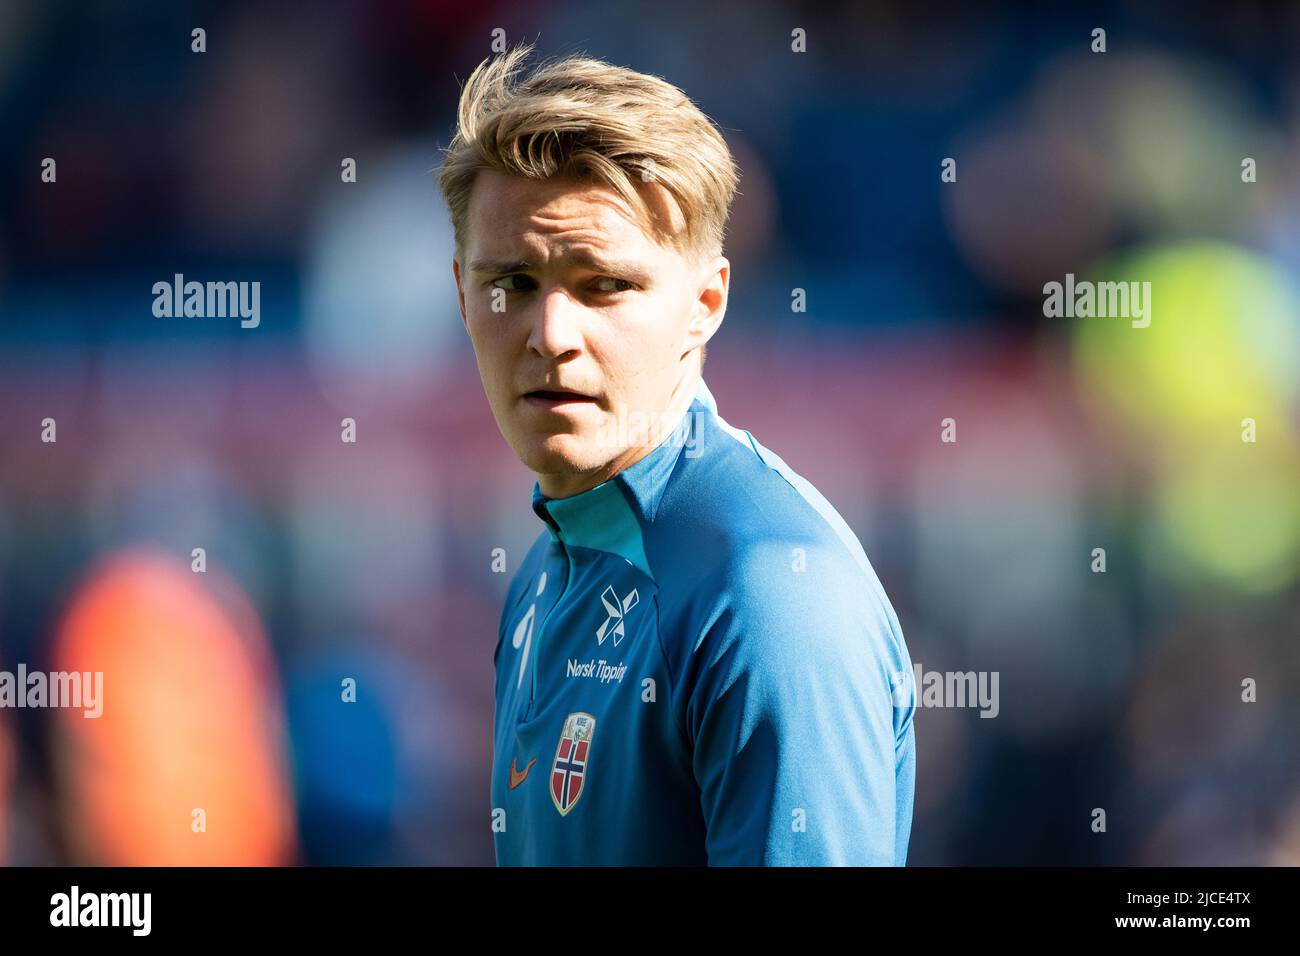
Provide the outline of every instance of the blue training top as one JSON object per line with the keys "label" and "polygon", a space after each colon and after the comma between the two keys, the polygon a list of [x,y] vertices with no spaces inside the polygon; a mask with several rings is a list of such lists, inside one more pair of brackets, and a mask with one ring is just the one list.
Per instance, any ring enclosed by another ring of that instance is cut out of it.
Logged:
{"label": "blue training top", "polygon": [[704,381],[675,431],[645,458],[600,485],[569,498],[549,499],[534,484],[532,508],[546,524],[508,589],[497,644],[491,816],[499,865],[904,865],[910,836],[915,774],[913,669],[897,618],[854,533],[821,494],[772,452],[719,417]]}

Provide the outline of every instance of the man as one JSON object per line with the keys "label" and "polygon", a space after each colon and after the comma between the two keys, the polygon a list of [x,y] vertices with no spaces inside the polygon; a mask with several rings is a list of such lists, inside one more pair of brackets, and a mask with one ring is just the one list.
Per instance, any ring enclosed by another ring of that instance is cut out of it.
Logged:
{"label": "man", "polygon": [[749,434],[724,422],[701,376],[705,347],[724,317],[731,273],[721,243],[738,176],[723,137],[682,92],[661,79],[576,57],[523,71],[526,46],[479,65],[462,90],[458,128],[439,175],[457,239],[453,264],[461,310],[493,413],[504,438],[537,477],[531,505],[545,526],[508,589],[497,642],[492,822],[499,865],[904,864],[910,832],[915,768],[911,665],[898,621],[856,537],[819,492]]}

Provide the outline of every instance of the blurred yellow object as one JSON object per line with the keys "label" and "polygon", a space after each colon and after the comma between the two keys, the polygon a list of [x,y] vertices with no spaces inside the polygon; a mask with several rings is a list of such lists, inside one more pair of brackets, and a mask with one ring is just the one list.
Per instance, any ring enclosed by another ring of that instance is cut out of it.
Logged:
{"label": "blurred yellow object", "polygon": [[1290,438],[1261,446],[1246,444],[1241,452],[1209,455],[1165,471],[1156,494],[1159,522],[1163,538],[1171,547],[1170,559],[1177,569],[1202,572],[1221,582],[1228,582],[1247,593],[1266,593],[1280,589],[1295,579],[1300,571],[1300,456]]}
{"label": "blurred yellow object", "polygon": [[1154,469],[1157,488],[1157,518],[1164,543],[1171,548],[1169,568],[1180,577],[1208,576],[1248,592],[1272,591],[1295,579],[1300,570],[1300,445],[1295,434],[1295,409],[1300,391],[1300,303],[1288,274],[1260,255],[1221,243],[1193,242],[1148,251],[1105,265],[1098,274],[1106,280],[1151,282],[1150,326],[1139,329],[1114,318],[1074,318],[1075,361],[1084,404],[1107,426],[1120,425],[1135,453]]}
{"label": "blurred yellow object", "polygon": [[1200,441],[1215,430],[1230,434],[1244,416],[1281,423],[1289,421],[1288,409],[1300,390],[1300,305],[1288,275],[1261,256],[1226,244],[1196,242],[1161,248],[1109,263],[1100,270],[1102,281],[1147,281],[1151,282],[1150,326],[1138,330],[1122,319],[1072,319],[1079,378],[1089,402],[1104,412],[1112,410],[1145,441]]}
{"label": "blurred yellow object", "polygon": [[51,663],[55,670],[104,672],[103,716],[89,719],[78,709],[58,711],[55,757],[64,831],[76,862],[97,865],[274,865],[294,862],[296,837],[290,785],[284,757],[284,719],[271,657],[255,614],[237,588],[217,572],[193,573],[182,561],[165,553],[137,549],[108,557],[76,591],[56,637]]}

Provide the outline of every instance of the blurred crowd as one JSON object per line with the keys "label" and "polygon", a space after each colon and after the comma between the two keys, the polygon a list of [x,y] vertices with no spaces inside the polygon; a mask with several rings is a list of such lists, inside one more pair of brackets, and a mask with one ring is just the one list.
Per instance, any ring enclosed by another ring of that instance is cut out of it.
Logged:
{"label": "blurred crowd", "polygon": [[[722,3],[80,3],[0,1],[0,612],[0,669],[103,671],[106,701],[98,720],[74,710],[0,709],[0,863],[490,864],[492,657],[507,580],[542,527],[529,505],[532,479],[496,431],[456,309],[450,226],[432,174],[452,133],[459,84],[491,50],[495,29],[548,55],[582,52],[669,78],[720,124],[743,172],[727,250],[734,266],[731,305],[704,372],[721,411],[817,485],[857,532],[898,612],[913,660],[928,670],[998,672],[1001,700],[995,720],[963,708],[920,709],[912,864],[1300,864],[1300,163],[1300,12],[1271,4],[1107,4],[1088,12],[966,5]],[[1067,276],[1152,283],[1152,323],[1044,316],[1043,285]],[[261,283],[262,321],[155,316],[151,287],[174,276]],[[357,442],[340,441],[342,419],[356,421]]]}

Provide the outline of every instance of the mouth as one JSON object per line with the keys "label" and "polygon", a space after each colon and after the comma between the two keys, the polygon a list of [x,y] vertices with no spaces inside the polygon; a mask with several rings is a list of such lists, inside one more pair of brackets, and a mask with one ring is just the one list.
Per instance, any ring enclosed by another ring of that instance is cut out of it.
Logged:
{"label": "mouth", "polygon": [[548,410],[559,410],[572,409],[588,405],[596,405],[597,401],[594,397],[581,393],[560,389],[541,389],[525,393],[522,397],[523,401],[531,406]]}

